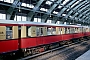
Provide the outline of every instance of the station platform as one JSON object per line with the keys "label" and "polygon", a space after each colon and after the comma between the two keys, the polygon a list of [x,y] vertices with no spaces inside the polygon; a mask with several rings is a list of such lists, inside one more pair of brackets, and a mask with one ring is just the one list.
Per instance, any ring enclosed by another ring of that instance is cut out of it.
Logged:
{"label": "station platform", "polygon": [[88,50],[88,51],[76,59],[74,60],[90,60],[90,50]]}

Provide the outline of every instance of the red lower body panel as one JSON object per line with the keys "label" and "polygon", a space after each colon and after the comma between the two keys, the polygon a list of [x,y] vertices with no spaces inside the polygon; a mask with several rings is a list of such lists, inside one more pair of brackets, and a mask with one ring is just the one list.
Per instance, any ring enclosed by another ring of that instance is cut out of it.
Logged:
{"label": "red lower body panel", "polygon": [[22,38],[20,41],[20,48],[27,48],[35,46],[37,46],[37,41],[36,40],[38,39],[34,38]]}
{"label": "red lower body panel", "polygon": [[73,34],[64,34],[63,36],[62,34],[62,39],[65,40],[69,40],[73,38]]}
{"label": "red lower body panel", "polygon": [[6,40],[8,41],[2,40],[4,41],[0,41],[0,53],[10,52],[13,51],[18,50],[18,40]]}
{"label": "red lower body panel", "polygon": [[84,33],[81,33],[81,37],[84,37]]}
{"label": "red lower body panel", "polygon": [[90,36],[90,32],[88,32],[89,37]]}
{"label": "red lower body panel", "polygon": [[62,40],[62,36],[60,35],[61,36],[56,35],[54,36],[49,36],[43,37],[43,44],[45,44],[54,43],[59,41]]}
{"label": "red lower body panel", "polygon": [[74,36],[74,38],[79,38],[83,36],[82,33],[75,33]]}
{"label": "red lower body panel", "polygon": [[89,36],[90,34],[90,32],[85,32],[84,34],[85,36]]}
{"label": "red lower body panel", "polygon": [[54,43],[60,41],[69,40],[73,38],[73,34],[63,34],[65,35],[60,35],[48,36],[35,37],[31,38],[33,37],[29,38],[22,38],[20,41],[21,45],[20,43],[20,48],[28,48],[40,45]]}

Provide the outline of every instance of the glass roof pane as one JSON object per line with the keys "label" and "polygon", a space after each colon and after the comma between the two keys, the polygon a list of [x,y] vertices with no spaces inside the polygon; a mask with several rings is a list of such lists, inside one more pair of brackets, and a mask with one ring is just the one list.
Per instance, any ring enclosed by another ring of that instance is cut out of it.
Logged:
{"label": "glass roof pane", "polygon": [[15,14],[14,21],[16,21],[16,16]]}
{"label": "glass roof pane", "polygon": [[73,7],[81,1],[78,1],[74,3],[71,7],[72,8]]}
{"label": "glass roof pane", "polygon": [[66,16],[66,14],[62,14],[62,16]]}
{"label": "glass roof pane", "polygon": [[53,12],[54,14],[58,14],[58,12],[54,11]]}
{"label": "glass roof pane", "polygon": [[17,16],[17,21],[21,21],[21,16]]}
{"label": "glass roof pane", "polygon": [[10,0],[11,2],[12,4],[14,0]]}
{"label": "glass roof pane", "polygon": [[23,4],[21,5],[26,7],[26,3],[21,3]]}
{"label": "glass roof pane", "polygon": [[60,24],[60,21],[57,21],[56,24]]}
{"label": "glass roof pane", "polygon": [[0,19],[4,19],[5,21],[6,18],[6,14],[4,14],[0,13]]}
{"label": "glass roof pane", "polygon": [[46,11],[47,13],[48,9],[43,8],[39,9],[42,11]]}
{"label": "glass roof pane", "polygon": [[60,9],[62,6],[59,5],[58,8]]}
{"label": "glass roof pane", "polygon": [[66,22],[63,23],[66,24]]}
{"label": "glass roof pane", "polygon": [[34,5],[30,4],[27,4],[27,7],[32,8],[34,8]]}
{"label": "glass roof pane", "polygon": [[41,18],[38,18],[38,22],[41,22]]}
{"label": "glass roof pane", "polygon": [[53,2],[47,1],[46,0],[46,4],[51,5],[52,3]]}
{"label": "glass roof pane", "polygon": [[34,18],[34,22],[37,22],[37,18]]}
{"label": "glass roof pane", "polygon": [[41,22],[41,18],[34,18],[34,22]]}
{"label": "glass roof pane", "polygon": [[0,1],[4,1],[2,0],[0,0]]}
{"label": "glass roof pane", "polygon": [[69,1],[71,0],[66,0],[61,4],[64,5]]}
{"label": "glass roof pane", "polygon": [[50,1],[54,1],[56,0],[52,0]]}
{"label": "glass roof pane", "polygon": [[46,24],[47,23],[51,23],[52,20],[47,20]]}
{"label": "glass roof pane", "polygon": [[22,16],[22,21],[26,21],[26,17],[24,16]]}
{"label": "glass roof pane", "polygon": [[[13,3],[14,0],[4,0],[4,2]],[[3,0],[0,0],[1,1]]]}

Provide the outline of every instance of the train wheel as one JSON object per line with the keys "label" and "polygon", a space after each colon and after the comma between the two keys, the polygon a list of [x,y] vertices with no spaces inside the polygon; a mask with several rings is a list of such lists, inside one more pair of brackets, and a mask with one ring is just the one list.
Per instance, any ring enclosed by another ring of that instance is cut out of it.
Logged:
{"label": "train wheel", "polygon": [[33,55],[36,54],[36,48],[32,48],[31,51],[32,49],[32,53]]}

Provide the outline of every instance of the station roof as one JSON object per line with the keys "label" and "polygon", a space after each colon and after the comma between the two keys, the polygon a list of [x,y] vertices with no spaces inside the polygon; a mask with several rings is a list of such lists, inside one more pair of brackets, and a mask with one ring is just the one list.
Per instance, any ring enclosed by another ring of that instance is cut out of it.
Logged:
{"label": "station roof", "polygon": [[9,14],[10,15],[9,19],[12,20],[14,20],[15,15],[21,15],[29,17],[26,19],[29,21],[33,21],[33,17],[38,17],[42,18],[42,19],[45,23],[47,20],[47,18],[52,19],[56,22],[56,21],[60,20],[61,21],[67,21],[65,22],[69,21],[72,22],[81,23],[85,24],[90,25],[90,0],[9,0],[11,1],[7,0],[0,0],[0,12],[3,13],[7,14],[7,15]]}

